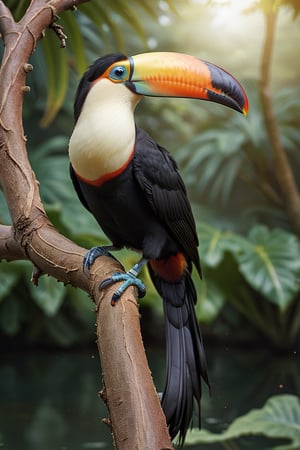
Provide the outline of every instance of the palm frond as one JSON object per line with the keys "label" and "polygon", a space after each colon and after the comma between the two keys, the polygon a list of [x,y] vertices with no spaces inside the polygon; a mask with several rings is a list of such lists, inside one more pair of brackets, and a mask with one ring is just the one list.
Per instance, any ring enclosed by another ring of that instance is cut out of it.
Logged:
{"label": "palm frond", "polygon": [[[257,85],[251,83],[250,96],[250,115],[246,118],[237,114],[233,114],[227,117],[217,117],[216,121],[210,120],[205,130],[201,130],[193,139],[178,152],[179,163],[182,168],[184,178],[189,188],[198,196],[204,193],[211,202],[220,201],[224,206],[228,202],[238,179],[246,179],[259,190],[262,183],[275,183],[272,189],[276,189],[276,183],[273,176],[272,161],[273,157],[265,126]],[[299,128],[300,106],[298,89],[290,88],[279,91],[274,97],[274,106],[280,129],[282,141],[286,150],[295,161],[299,161],[300,132]]]}
{"label": "palm frond", "polygon": [[68,76],[67,53],[61,48],[57,48],[57,38],[51,30],[48,30],[46,38],[42,40],[42,45],[45,58],[47,74],[47,98],[45,111],[40,123],[42,127],[47,127],[54,118],[59,110],[62,104],[66,94],[68,85]]}

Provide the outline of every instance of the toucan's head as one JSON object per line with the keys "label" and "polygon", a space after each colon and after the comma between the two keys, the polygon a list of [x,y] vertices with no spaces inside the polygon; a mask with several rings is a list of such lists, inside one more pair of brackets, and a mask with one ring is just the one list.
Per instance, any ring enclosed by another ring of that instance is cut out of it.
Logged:
{"label": "toucan's head", "polygon": [[120,53],[107,55],[96,60],[85,73],[80,82],[75,99],[74,109],[75,121],[77,120],[86,97],[90,89],[94,84],[104,79],[109,80],[112,84],[126,86],[128,90],[137,95],[155,96],[162,97],[180,97],[206,100],[222,104],[245,114],[248,112],[248,101],[246,93],[240,83],[229,73],[217,66],[189,55],[170,52],[151,52],[128,57]]}

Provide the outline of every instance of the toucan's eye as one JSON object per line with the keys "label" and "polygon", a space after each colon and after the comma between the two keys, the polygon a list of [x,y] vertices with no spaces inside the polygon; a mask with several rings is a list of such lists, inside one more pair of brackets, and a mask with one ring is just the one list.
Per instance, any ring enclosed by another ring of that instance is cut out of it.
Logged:
{"label": "toucan's eye", "polygon": [[109,74],[109,78],[113,81],[117,82],[120,81],[120,82],[127,78],[127,71],[125,67],[120,65],[112,68]]}

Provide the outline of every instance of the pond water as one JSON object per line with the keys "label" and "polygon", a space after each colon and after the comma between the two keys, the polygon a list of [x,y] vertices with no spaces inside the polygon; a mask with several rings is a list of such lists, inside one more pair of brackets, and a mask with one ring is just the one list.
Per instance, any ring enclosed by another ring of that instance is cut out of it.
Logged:
{"label": "pond water", "polygon": [[[0,448],[8,450],[63,450],[112,449],[111,438],[108,428],[100,421],[106,416],[106,409],[98,395],[101,385],[101,371],[96,347],[82,352],[32,352],[1,354],[0,365]],[[235,418],[255,407],[261,407],[272,394],[289,393],[300,395],[300,366],[298,353],[294,351],[284,356],[265,351],[249,349],[238,350],[224,346],[216,348],[207,348],[210,380],[212,385],[212,397],[205,393],[202,404],[202,427],[221,432]],[[152,373],[158,390],[163,390],[165,376],[164,359],[164,352],[158,349],[152,349],[147,352]],[[238,448],[260,450],[257,443],[249,441]],[[224,448],[219,446],[199,446],[196,448],[210,450]],[[186,447],[193,450],[197,447]]]}

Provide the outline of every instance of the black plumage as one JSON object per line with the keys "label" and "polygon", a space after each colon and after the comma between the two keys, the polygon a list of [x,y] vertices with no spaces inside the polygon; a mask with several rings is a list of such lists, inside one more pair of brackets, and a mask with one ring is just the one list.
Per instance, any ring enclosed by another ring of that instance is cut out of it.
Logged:
{"label": "black plumage", "polygon": [[209,385],[203,342],[195,312],[197,297],[191,274],[194,265],[201,278],[201,272],[195,223],[185,187],[173,157],[144,131],[135,127],[133,113],[136,105],[143,95],[185,97],[213,101],[247,114],[248,100],[245,91],[237,80],[221,68],[191,56],[169,52],[136,55],[129,58],[120,53],[108,55],[95,61],[83,76],[78,87],[74,104],[75,127],[70,140],[71,177],[80,200],[93,215],[115,248],[129,247],[142,253],[143,258],[147,260],[151,279],[163,300],[166,332],[167,374],[162,403],[171,437],[179,436],[179,444],[182,445],[193,415],[193,403],[198,405],[200,419],[201,379]]}
{"label": "black plumage", "polygon": [[[162,403],[172,439],[179,433],[179,439],[182,444],[192,416],[194,399],[200,409],[201,387],[201,377],[208,385],[208,379],[203,344],[195,313],[194,305],[197,299],[196,292],[191,277],[192,263],[201,272],[197,248],[198,242],[194,220],[184,184],[173,158],[165,149],[157,145],[150,136],[141,129],[137,129],[134,157],[123,173],[99,186],[92,186],[78,179],[71,165],[71,175],[75,188],[82,203],[94,216],[105,233],[116,248],[128,247],[142,252],[144,257],[150,260],[148,265],[151,277],[157,290],[163,299],[166,328],[167,372],[166,386],[162,398]],[[173,283],[164,280],[151,268],[151,260],[162,260],[178,254],[178,251],[184,255],[187,265],[180,278]]]}

